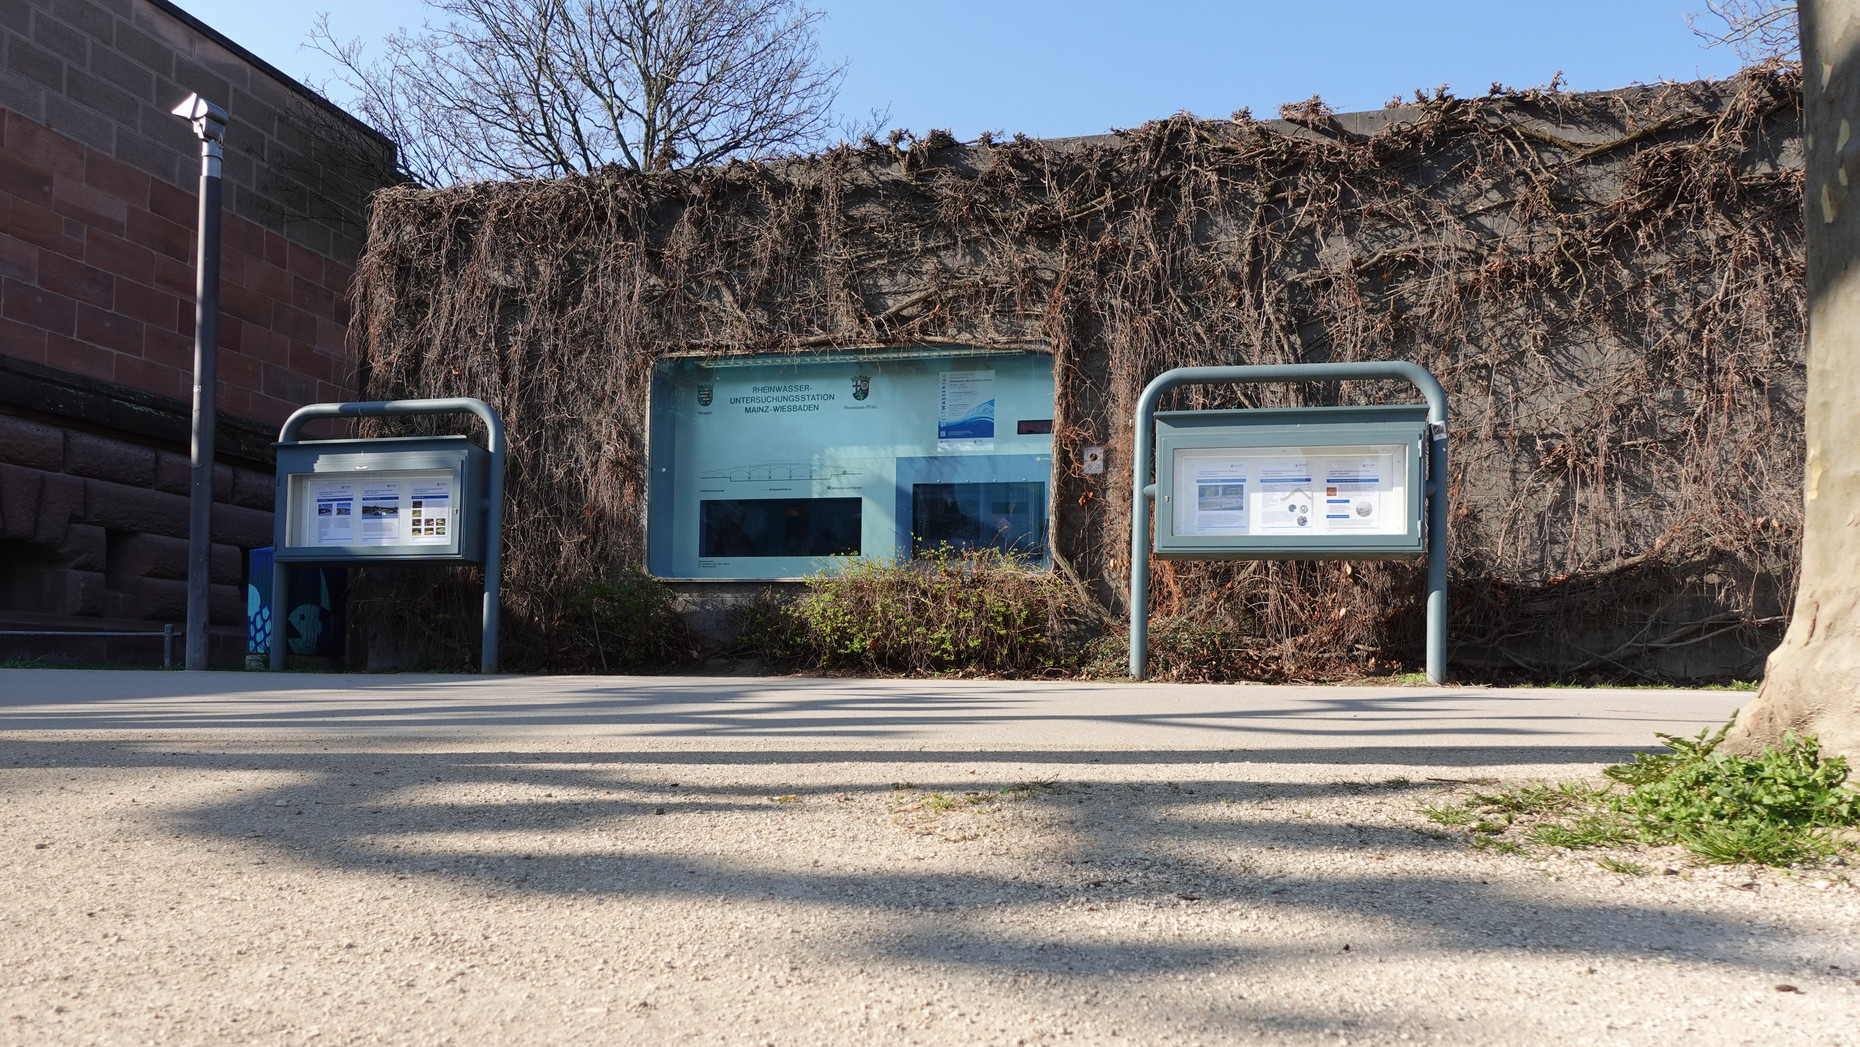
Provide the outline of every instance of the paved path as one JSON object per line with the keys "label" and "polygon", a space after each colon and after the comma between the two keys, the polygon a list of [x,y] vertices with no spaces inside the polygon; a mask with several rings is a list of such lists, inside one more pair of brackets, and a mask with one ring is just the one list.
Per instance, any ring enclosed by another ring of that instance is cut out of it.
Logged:
{"label": "paved path", "polygon": [[1598,762],[1652,743],[1655,731],[1688,735],[1723,722],[1748,694],[1727,691],[1186,685],[1012,681],[576,676],[512,677],[0,670],[0,731],[221,735],[449,740],[466,743],[574,738],[584,743],[676,748],[947,749],[1160,751],[1197,750],[1324,751],[1332,759],[1382,761],[1394,750],[1593,751]]}
{"label": "paved path", "polygon": [[0,670],[0,1044],[333,1044],[1078,1045],[1731,1044],[1860,1047],[1860,894],[1844,866],[1796,872],[1695,868],[1674,850],[1563,851],[1529,843],[1513,854],[1432,823],[1422,810],[1515,782],[1582,778],[1669,733],[1717,725],[1746,695],[1725,692],[1281,687],[719,678],[344,676]]}

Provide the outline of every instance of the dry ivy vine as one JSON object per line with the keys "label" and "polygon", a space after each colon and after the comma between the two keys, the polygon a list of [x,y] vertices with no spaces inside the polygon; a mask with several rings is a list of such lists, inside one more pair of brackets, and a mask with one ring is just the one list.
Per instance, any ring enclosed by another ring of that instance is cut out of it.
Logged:
{"label": "dry ivy vine", "polygon": [[[1095,140],[955,142],[941,131],[764,164],[389,191],[378,197],[357,284],[355,333],[368,397],[480,395],[503,411],[513,444],[507,543],[508,650],[530,668],[591,665],[587,637],[566,610],[580,586],[642,560],[647,393],[654,362],[670,353],[804,352],[930,343],[1051,351],[1056,363],[1054,528],[1062,564],[1091,594],[1114,645],[1128,550],[1128,423],[1137,393],[1158,372],[1178,365],[1403,358],[1440,375],[1453,404],[1451,496],[1454,660],[1531,674],[1663,674],[1708,648],[1722,670],[1749,671],[1776,640],[1793,585],[1800,521],[1803,294],[1798,69],[1770,63],[1721,83],[1672,84],[1582,96],[1550,88],[1458,98],[1443,94],[1340,120],[1314,98],[1270,123],[1173,118]],[[1313,678],[1398,669],[1414,662],[1420,629],[1419,568],[1409,564],[1158,564],[1154,583],[1159,635],[1203,638],[1158,655],[1167,675]],[[1373,402],[1407,398],[1399,388],[1352,386],[1178,393],[1176,406]],[[465,585],[420,574],[391,583],[451,591],[461,613],[420,642],[467,650]],[[1081,473],[1079,450],[1107,444],[1112,467],[1101,477]]]}

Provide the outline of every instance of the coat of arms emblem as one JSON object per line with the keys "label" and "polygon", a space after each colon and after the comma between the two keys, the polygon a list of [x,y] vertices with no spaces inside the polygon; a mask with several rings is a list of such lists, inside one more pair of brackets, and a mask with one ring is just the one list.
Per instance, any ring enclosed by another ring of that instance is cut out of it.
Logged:
{"label": "coat of arms emblem", "polygon": [[870,390],[870,377],[862,374],[852,378],[852,393],[854,401],[863,401],[868,397]]}
{"label": "coat of arms emblem", "polygon": [[713,392],[713,388],[711,384],[706,383],[697,385],[697,400],[699,405],[703,407],[707,407],[711,405],[714,399]]}

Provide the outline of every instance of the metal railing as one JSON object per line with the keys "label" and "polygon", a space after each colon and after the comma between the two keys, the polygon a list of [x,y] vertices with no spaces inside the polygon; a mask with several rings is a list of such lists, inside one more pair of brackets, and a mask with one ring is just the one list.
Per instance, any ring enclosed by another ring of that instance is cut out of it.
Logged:
{"label": "metal railing", "polygon": [[176,632],[174,624],[165,624],[159,633],[151,630],[143,631],[28,630],[0,630],[0,637],[9,636],[90,637],[98,638],[159,636],[163,638],[163,668],[171,668],[173,664],[173,652]]}

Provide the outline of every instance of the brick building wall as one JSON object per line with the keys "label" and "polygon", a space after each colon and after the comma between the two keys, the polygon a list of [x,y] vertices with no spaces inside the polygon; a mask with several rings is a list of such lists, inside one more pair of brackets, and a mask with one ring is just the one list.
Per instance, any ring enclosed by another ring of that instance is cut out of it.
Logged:
{"label": "brick building wall", "polygon": [[[243,628],[243,551],[271,542],[270,440],[287,413],[304,403],[351,398],[354,383],[345,349],[348,289],[363,234],[367,195],[394,178],[392,144],[163,0],[14,0],[0,4],[0,628],[159,628],[184,616],[188,416],[191,394],[198,145],[186,123],[168,111],[191,91],[227,108],[219,372],[220,446],[215,485],[213,583],[215,659],[236,658]],[[0,656],[61,651],[81,657],[160,657],[147,642],[66,644],[0,642]]]}

